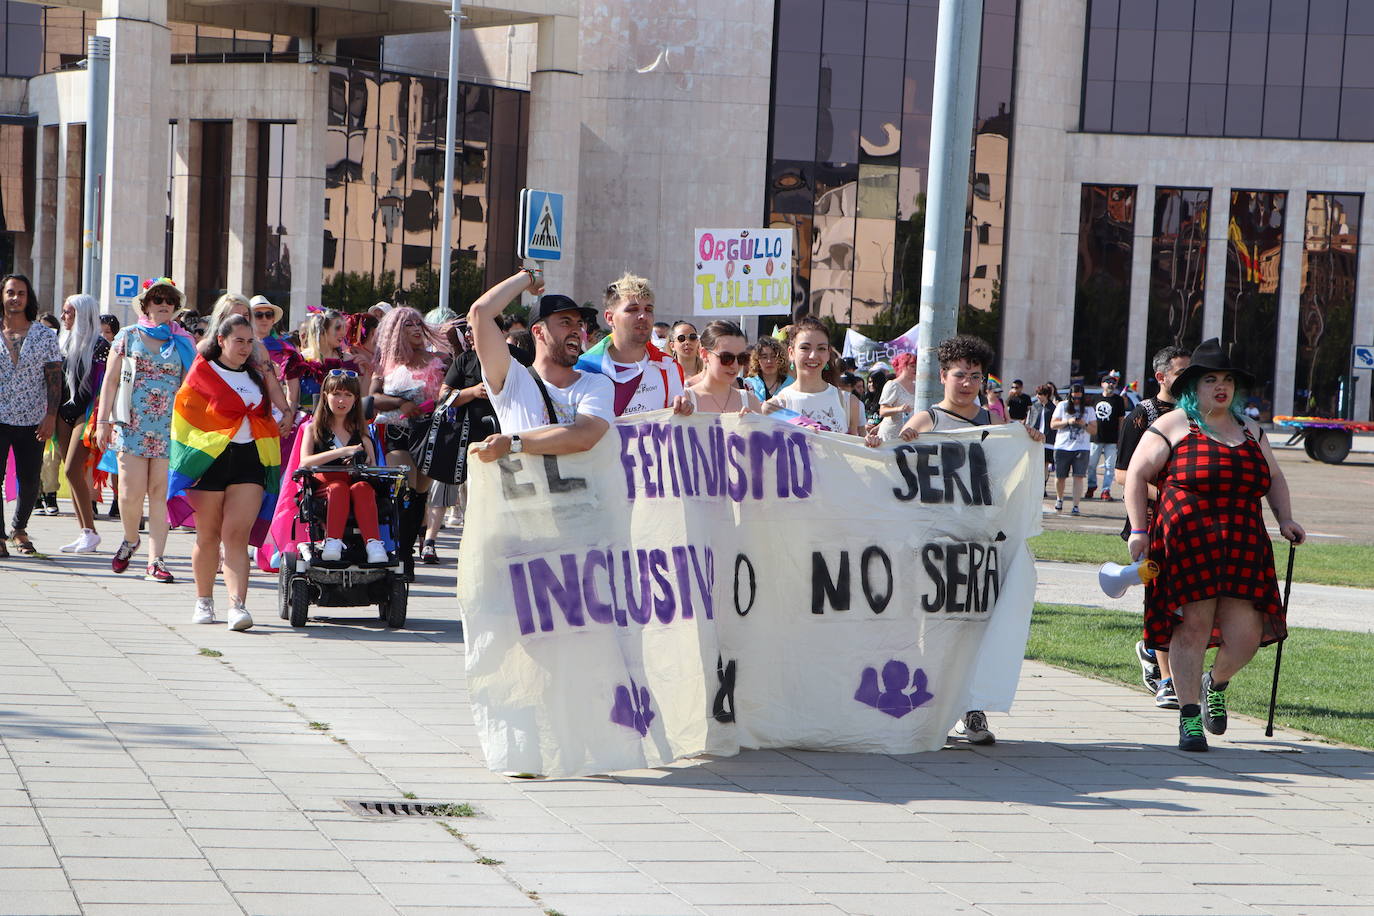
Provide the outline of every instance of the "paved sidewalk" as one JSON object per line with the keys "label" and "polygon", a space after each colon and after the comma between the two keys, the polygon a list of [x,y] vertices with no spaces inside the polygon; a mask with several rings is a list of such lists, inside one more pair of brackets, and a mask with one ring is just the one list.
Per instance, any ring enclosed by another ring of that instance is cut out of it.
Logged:
{"label": "paved sidewalk", "polygon": [[[748,914],[1123,914],[1374,913],[1374,755],[1283,734],[1266,741],[1259,723],[1241,719],[1202,756],[1174,750],[1176,718],[1145,703],[1143,693],[1027,663],[1015,714],[992,717],[999,743],[903,757],[760,751],[598,779],[521,782],[488,773],[479,755],[464,688],[462,636],[452,602],[452,540],[446,539],[445,564],[415,589],[408,629],[389,633],[366,611],[341,611],[295,632],[275,615],[275,580],[255,576],[250,603],[259,624],[246,634],[190,624],[190,582],[167,586],[109,573],[108,554],[0,562],[0,913],[367,914],[377,913]],[[422,799],[472,803],[476,817],[369,819],[344,810],[339,799],[400,799],[407,791]],[[70,516],[34,520],[33,537],[46,548],[71,539]],[[189,536],[177,534],[169,552],[174,573],[188,577]]]}

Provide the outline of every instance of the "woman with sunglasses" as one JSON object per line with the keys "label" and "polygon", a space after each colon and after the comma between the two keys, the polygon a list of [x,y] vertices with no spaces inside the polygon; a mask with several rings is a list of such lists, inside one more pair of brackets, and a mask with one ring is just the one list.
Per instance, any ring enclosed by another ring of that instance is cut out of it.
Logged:
{"label": "woman with sunglasses", "polygon": [[370,387],[378,413],[374,422],[382,442],[386,465],[411,467],[406,485],[402,490],[397,545],[409,579],[413,580],[414,544],[424,524],[431,479],[415,469],[411,451],[413,436],[424,436],[427,426],[423,421],[432,414],[445,376],[447,344],[443,333],[425,323],[417,310],[407,307],[397,307],[388,312],[378,325],[376,340],[378,366]]}
{"label": "woman with sunglasses", "polygon": [[100,451],[114,450],[118,477],[118,500],[125,537],[110,562],[114,573],[124,573],[141,543],[139,527],[147,502],[148,532],[152,543],[145,579],[169,584],[175,581],[163,558],[168,530],[167,497],[173,403],[179,388],[195,357],[195,344],[190,335],[170,321],[183,299],[180,291],[168,277],[148,281],[136,299],[140,317],[137,323],[122,329],[111,346],[98,404],[97,444]]}
{"label": "woman with sunglasses", "polygon": [[706,369],[701,352],[701,342],[695,326],[689,322],[682,321],[673,326],[668,342],[670,352],[682,368],[684,376],[689,384]]}
{"label": "woman with sunglasses", "polygon": [[330,370],[343,369],[353,371],[364,391],[370,387],[371,375],[345,348],[346,324],[342,315],[330,308],[312,312],[304,324],[302,334],[301,359],[294,371],[299,381],[300,409],[312,413],[319,398],[322,384]]}
{"label": "woman with sunglasses", "polygon": [[766,401],[782,389],[793,383],[794,379],[788,372],[788,360],[786,350],[780,341],[772,337],[761,337],[756,344],[750,357],[748,376],[745,381],[760,401]]}
{"label": "woman with sunglasses", "polygon": [[705,366],[694,383],[687,388],[687,394],[698,412],[713,413],[742,412],[760,412],[761,403],[752,391],[738,387],[738,376],[747,359],[747,339],[743,331],[733,322],[718,320],[710,322],[700,336],[701,350]]}
{"label": "woman with sunglasses", "polygon": [[250,300],[250,317],[255,335],[265,350],[275,370],[274,375],[287,393],[288,417],[293,423],[300,406],[300,394],[301,356],[296,347],[287,339],[275,333],[276,326],[284,316],[283,310],[260,294]]}

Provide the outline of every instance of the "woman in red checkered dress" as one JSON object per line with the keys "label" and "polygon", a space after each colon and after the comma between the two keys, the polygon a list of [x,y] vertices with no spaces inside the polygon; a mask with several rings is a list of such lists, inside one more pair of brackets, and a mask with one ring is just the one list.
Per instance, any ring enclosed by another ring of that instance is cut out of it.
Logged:
{"label": "woman in red checkered dress", "polygon": [[[1266,496],[1285,538],[1299,544],[1306,536],[1301,526],[1292,519],[1288,487],[1261,429],[1241,412],[1236,385],[1253,383],[1251,375],[1231,365],[1215,338],[1197,347],[1190,366],[1170,386],[1180,408],[1161,416],[1142,439],[1132,460],[1126,497],[1132,532],[1128,544],[1133,560],[1147,555],[1160,566],[1160,576],[1147,587],[1144,641],[1149,647],[1168,650],[1180,706],[1180,749],[1207,751],[1204,730],[1221,735],[1227,724],[1225,690],[1231,678],[1248,663],[1260,646],[1285,638],[1286,628],[1261,501]],[[1147,526],[1146,484],[1154,482],[1160,493],[1156,514]],[[1208,647],[1218,646],[1211,671],[1202,673]]]}

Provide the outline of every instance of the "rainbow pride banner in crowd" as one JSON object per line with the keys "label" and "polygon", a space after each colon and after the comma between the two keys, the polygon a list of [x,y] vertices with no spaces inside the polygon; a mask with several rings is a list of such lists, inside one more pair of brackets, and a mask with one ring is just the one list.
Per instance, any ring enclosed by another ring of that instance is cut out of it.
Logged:
{"label": "rainbow pride banner in crowd", "polygon": [[965,709],[1008,710],[1015,695],[1036,582],[1026,539],[1040,531],[1041,450],[1018,424],[923,436],[915,441],[871,450],[852,438],[806,430],[768,417],[702,414],[684,418],[663,411],[618,421],[590,452],[558,457],[517,454],[493,463],[474,462],[458,576],[474,720],[490,769],[570,776],[656,766],[684,757],[773,747],[903,754],[938,749]]}
{"label": "rainbow pride banner in crowd", "polygon": [[916,354],[918,347],[918,327],[914,326],[904,334],[890,341],[876,341],[852,329],[846,329],[842,356],[854,358],[857,370],[867,371],[878,363],[886,363],[890,368],[893,358],[902,353]]}

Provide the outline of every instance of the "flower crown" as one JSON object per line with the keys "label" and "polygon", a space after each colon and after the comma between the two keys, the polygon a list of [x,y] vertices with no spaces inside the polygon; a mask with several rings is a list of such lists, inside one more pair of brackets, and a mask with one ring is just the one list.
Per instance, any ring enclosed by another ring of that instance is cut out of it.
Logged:
{"label": "flower crown", "polygon": [[142,285],[142,289],[146,291],[155,286],[168,286],[173,288],[177,288],[175,281],[168,277],[158,277],[145,280]]}

